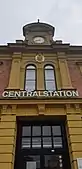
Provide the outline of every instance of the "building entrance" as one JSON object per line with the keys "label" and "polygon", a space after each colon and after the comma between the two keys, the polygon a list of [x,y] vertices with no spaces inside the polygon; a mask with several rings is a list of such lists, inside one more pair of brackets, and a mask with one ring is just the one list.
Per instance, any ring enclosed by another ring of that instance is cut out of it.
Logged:
{"label": "building entrance", "polygon": [[58,155],[56,154],[55,156],[55,152],[53,155],[53,153],[47,154],[44,153],[44,154],[31,155],[24,157],[24,167],[22,168],[27,169],[44,169],[42,168],[49,169],[62,169],[63,167],[62,159],[62,155]]}
{"label": "building entrance", "polygon": [[55,169],[60,169],[69,168],[69,159],[67,143],[66,138],[64,123],[51,120],[52,121],[45,120],[47,121],[29,121],[20,123],[20,127],[18,127],[19,132],[17,140],[17,147],[15,165],[15,169]]}

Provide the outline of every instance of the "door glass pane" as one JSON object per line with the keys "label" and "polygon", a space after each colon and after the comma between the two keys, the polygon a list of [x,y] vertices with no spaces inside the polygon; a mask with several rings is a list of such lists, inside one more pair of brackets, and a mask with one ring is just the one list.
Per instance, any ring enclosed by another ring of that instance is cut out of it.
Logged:
{"label": "door glass pane", "polygon": [[36,162],[32,161],[28,161],[27,163],[26,161],[26,169],[36,169]]}
{"label": "door glass pane", "polygon": [[32,129],[32,135],[35,136],[40,136],[41,134],[41,127],[39,126],[33,126]]}
{"label": "door glass pane", "polygon": [[53,143],[55,148],[58,147],[62,147],[62,141],[61,137],[53,137]]}
{"label": "door glass pane", "polygon": [[51,136],[51,126],[43,126],[42,128],[43,132],[43,136]]}
{"label": "door glass pane", "polygon": [[25,126],[23,127],[22,128],[22,136],[31,136],[31,126]]}
{"label": "door glass pane", "polygon": [[[62,165],[63,167],[62,162],[62,156],[60,155],[45,155],[45,164],[44,164],[46,169],[62,169]],[[61,158],[60,159],[60,157],[61,157]]]}
{"label": "door glass pane", "polygon": [[51,137],[43,137],[43,147],[52,147]]}
{"label": "door glass pane", "polygon": [[30,148],[31,144],[31,138],[22,138],[22,148]]}
{"label": "door glass pane", "polygon": [[36,163],[36,168],[40,168],[40,156],[38,155],[34,156],[31,157],[33,157],[33,161],[37,162]]}
{"label": "door glass pane", "polygon": [[56,89],[55,82],[56,81],[46,81],[46,90],[55,90]]}
{"label": "door glass pane", "polygon": [[60,137],[61,133],[61,127],[59,126],[52,126],[52,132],[54,136],[57,135],[59,135]]}
{"label": "door glass pane", "polygon": [[40,156],[38,155],[34,156],[29,156],[29,161],[26,162],[26,169],[39,169],[40,167]]}
{"label": "door glass pane", "polygon": [[33,148],[37,148],[41,147],[41,138],[39,137],[32,137],[32,146]]}

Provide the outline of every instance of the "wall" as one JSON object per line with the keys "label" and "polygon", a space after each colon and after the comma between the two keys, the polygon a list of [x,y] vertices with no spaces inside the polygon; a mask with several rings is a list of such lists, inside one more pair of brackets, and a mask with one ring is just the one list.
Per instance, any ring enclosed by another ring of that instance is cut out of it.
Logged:
{"label": "wall", "polygon": [[15,152],[16,142],[16,135],[17,131],[16,124],[16,117],[20,117],[37,116],[45,116],[49,115],[59,117],[59,120],[62,115],[62,118],[66,116],[66,122],[65,120],[66,126],[66,127],[68,142],[70,157],[71,165],[72,169],[77,169],[76,160],[78,157],[82,157],[82,117],[81,119],[82,108],[79,107],[79,104],[68,104],[70,103],[64,104],[65,103],[61,104],[56,103],[54,104],[48,103],[48,105],[41,102],[43,102],[44,101],[39,101],[39,104],[36,103],[34,99],[31,103],[31,101],[27,103],[26,101],[24,104],[20,105],[20,101],[18,101],[17,105],[14,104],[13,106],[12,102],[13,104],[12,100],[10,105],[10,103],[4,106],[2,106],[1,111],[0,133],[0,168],[13,169],[14,169]]}
{"label": "wall", "polygon": [[1,59],[0,62],[2,62],[2,64],[0,66],[0,97],[5,88],[7,88],[9,82],[9,78],[11,67],[11,60]]}
{"label": "wall", "polygon": [[[79,99],[75,100],[70,99],[71,100],[48,100],[42,101],[44,100],[10,100],[6,100],[0,101],[0,110],[1,108],[0,115],[1,119],[0,124],[0,168],[13,169],[14,169],[15,150],[16,144],[16,135],[17,131],[16,124],[17,126],[16,118],[22,116],[26,117],[31,116],[42,116],[52,115],[60,117],[61,116],[66,116],[66,127],[68,142],[70,157],[71,165],[72,169],[77,169],[76,159],[79,157],[82,157],[82,109],[81,104],[82,102],[79,103]],[[44,54],[45,60],[45,62],[39,63],[35,60],[36,53],[27,54],[21,53],[15,53],[11,56],[12,62],[12,67],[11,64],[11,60],[4,60],[4,64],[0,66],[4,66],[1,68],[0,83],[1,81],[0,86],[1,93],[5,88],[14,89],[24,89],[24,84],[25,66],[28,64],[34,63],[37,67],[38,71],[37,75],[38,77],[37,83],[38,89],[44,90],[44,82],[43,69],[44,65],[50,63],[54,65],[56,70],[57,85],[59,90],[60,88],[66,89],[71,89],[72,87],[76,88],[80,91],[81,97],[82,85],[81,74],[80,70],[74,62],[69,61],[67,62],[66,58],[65,53]]]}
{"label": "wall", "polygon": [[76,62],[71,60],[66,63],[68,63],[69,73],[70,71],[70,76],[72,84],[73,87],[78,90],[80,98],[81,96],[82,98],[82,73],[80,67],[82,65],[78,65],[78,61],[76,61]]}

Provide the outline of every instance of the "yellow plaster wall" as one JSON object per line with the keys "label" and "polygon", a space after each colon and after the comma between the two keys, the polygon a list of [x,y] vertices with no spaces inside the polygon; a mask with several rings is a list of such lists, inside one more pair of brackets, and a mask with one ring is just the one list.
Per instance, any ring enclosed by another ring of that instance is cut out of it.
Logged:
{"label": "yellow plaster wall", "polygon": [[61,78],[62,88],[67,89],[65,88],[69,89],[67,88],[72,88],[72,84],[69,71],[66,58],[65,53],[58,53],[58,60],[60,71]]}
{"label": "yellow plaster wall", "polygon": [[12,58],[12,64],[10,76],[9,84],[8,88],[11,89],[22,89],[23,91],[24,87],[25,70],[26,65],[33,64],[35,64],[37,68],[37,89],[40,90],[44,90],[44,70],[43,72],[44,65],[48,64],[52,64],[54,66],[56,75],[57,88],[59,89],[64,88],[72,88],[72,86],[69,73],[68,66],[66,60],[65,53],[58,53],[57,55],[55,54],[44,54],[44,58],[45,58],[44,62],[38,63],[35,59],[36,53],[29,54],[13,53]]}
{"label": "yellow plaster wall", "polygon": [[[70,111],[70,107],[68,105],[66,111],[67,111],[67,115],[66,118],[67,116],[67,121],[66,126],[67,134],[69,149],[70,154],[71,168],[73,169],[77,169],[77,158],[82,158],[82,125],[81,112],[80,107],[79,107],[75,105],[75,109],[72,111]],[[79,108],[76,108],[77,107]]]}
{"label": "yellow plaster wall", "polygon": [[15,155],[16,139],[16,115],[13,114],[9,115],[4,112],[4,110],[2,110],[0,125],[0,169],[4,168],[7,169],[14,169],[14,163]]}
{"label": "yellow plaster wall", "polygon": [[30,54],[24,55],[23,53],[21,61],[20,77],[20,89],[24,89],[24,83],[25,73],[25,69],[26,65],[33,64],[36,66],[37,70],[37,90],[44,90],[44,67],[46,64],[50,64],[54,66],[56,75],[57,84],[57,88],[60,89],[61,87],[61,80],[59,66],[57,58],[57,56],[50,54],[51,55],[47,54],[44,54],[45,60],[44,62],[38,63],[35,59],[36,53],[31,54],[29,55]]}
{"label": "yellow plaster wall", "polygon": [[[33,116],[38,116],[42,115],[46,116],[50,115],[55,116],[65,116],[66,114],[66,127],[68,142],[70,157],[71,165],[72,169],[77,169],[76,160],[76,158],[81,157],[82,157],[82,124],[81,113],[80,108],[75,106],[71,107],[72,106],[64,104],[63,108],[61,105],[54,106],[48,105],[49,106],[44,105],[44,101],[42,101],[42,104],[29,106],[25,107],[25,106],[11,107],[3,106],[4,108],[1,113],[0,130],[0,169],[4,168],[7,169],[14,169],[15,148],[16,146],[16,116],[20,117],[21,116],[26,116],[24,117]],[[44,73],[43,71],[44,65],[48,64],[52,64],[55,68],[57,84],[58,89],[65,88],[72,88],[69,72],[67,65],[66,58],[64,53],[52,54],[44,54],[45,60],[44,62],[40,63],[36,62],[35,59],[36,53],[31,54],[27,54],[15,53],[12,56],[12,64],[9,83],[8,89],[24,89],[25,68],[27,64],[35,64],[37,68],[37,89],[40,90],[44,90]]]}
{"label": "yellow plaster wall", "polygon": [[26,65],[33,64],[35,64],[37,68],[37,90],[44,90],[44,70],[43,72],[44,65],[48,64],[52,64],[55,68],[56,77],[57,87],[58,89],[65,88],[72,88],[72,84],[71,81],[68,67],[66,59],[66,57],[65,53],[59,53],[59,51],[56,55],[55,53],[53,54],[43,54],[45,59],[44,58],[44,62],[38,63],[35,59],[36,53],[31,53],[33,54],[27,53],[28,54],[21,53],[23,54],[19,53],[13,53],[12,58],[12,63],[10,77],[8,88],[11,89],[19,89],[23,90],[24,88],[25,69]]}
{"label": "yellow plaster wall", "polygon": [[20,86],[20,71],[21,57],[21,53],[13,53],[12,58],[12,64],[11,69],[9,82],[8,89],[21,89],[19,88]]}
{"label": "yellow plaster wall", "polygon": [[61,116],[66,115],[65,109],[64,108],[60,108],[59,107],[55,108],[46,108],[45,115],[53,115],[60,116],[63,115]]}
{"label": "yellow plaster wall", "polygon": [[[68,104],[69,105],[56,105],[56,107],[53,103],[53,105],[44,105],[44,103],[42,104],[37,105],[32,105],[31,107],[27,105],[20,105],[18,106],[14,105],[14,108],[12,105],[12,109],[10,114],[10,110],[8,106],[6,106],[6,111],[5,109],[2,109],[1,113],[0,132],[0,168],[3,167],[9,168],[10,169],[14,169],[15,148],[16,146],[16,117],[25,116],[28,118],[28,116],[37,116],[44,115],[44,117],[50,115],[55,116],[59,116],[60,119],[60,116],[66,116],[66,127],[68,142],[70,157],[71,165],[72,169],[76,169],[76,160],[79,156],[80,159],[82,156],[82,126],[81,111],[79,107],[79,106],[74,105],[72,106]],[[8,112],[9,109],[9,114]],[[2,107],[4,108],[4,106]]]}

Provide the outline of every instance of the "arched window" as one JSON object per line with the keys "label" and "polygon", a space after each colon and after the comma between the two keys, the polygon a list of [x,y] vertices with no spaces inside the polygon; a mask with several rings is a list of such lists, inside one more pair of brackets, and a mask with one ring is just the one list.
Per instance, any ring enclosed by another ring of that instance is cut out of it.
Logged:
{"label": "arched window", "polygon": [[53,66],[49,65],[47,65],[47,67],[46,65],[44,69],[45,75],[45,89],[48,90],[52,90],[50,91],[56,90],[56,86],[55,73]]}
{"label": "arched window", "polygon": [[26,67],[26,71],[25,84],[25,90],[28,91],[34,91],[35,90],[36,80],[36,67],[34,65],[30,65]]}

